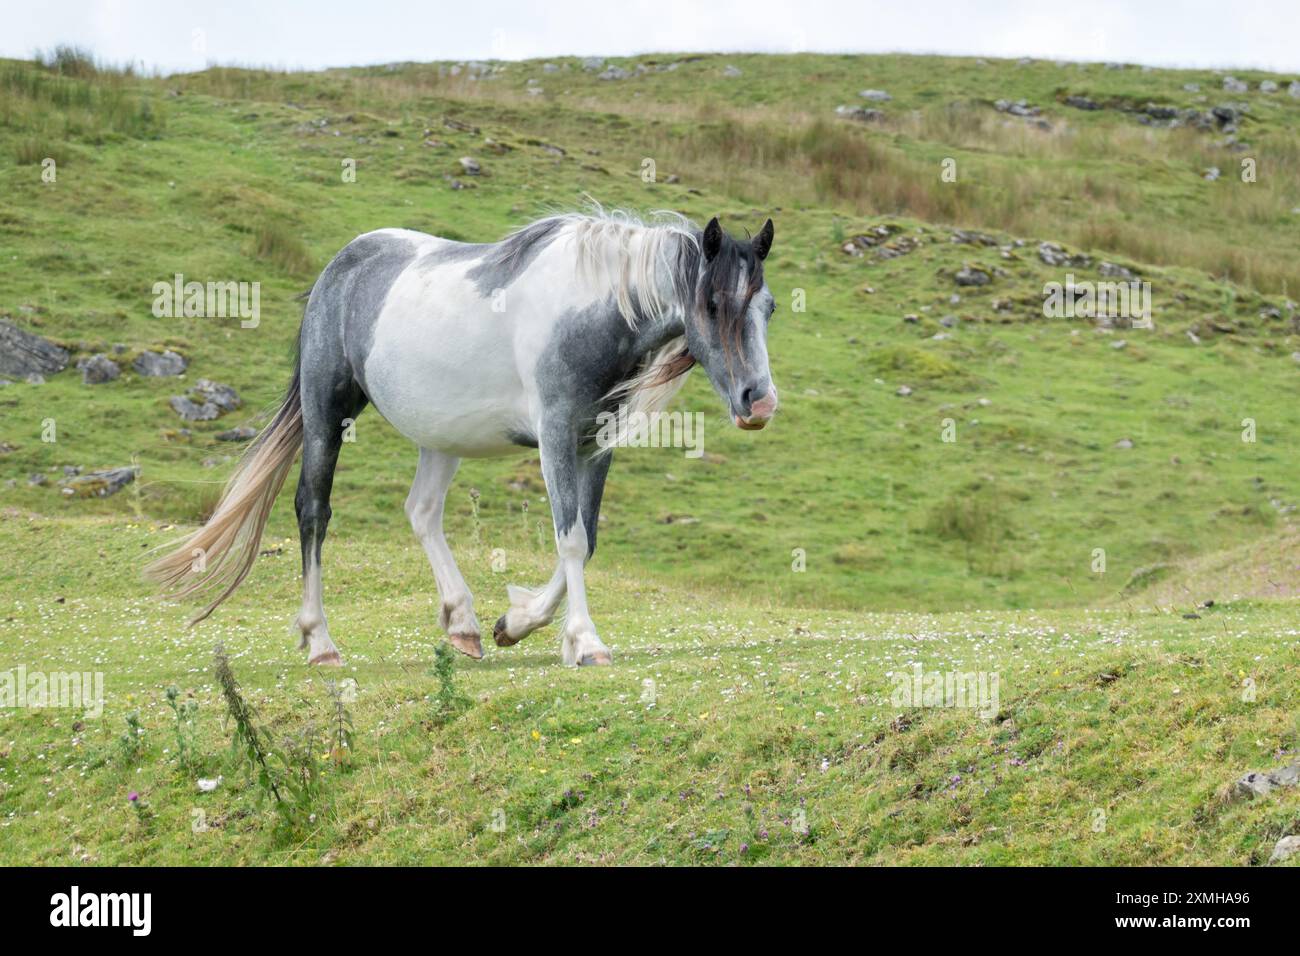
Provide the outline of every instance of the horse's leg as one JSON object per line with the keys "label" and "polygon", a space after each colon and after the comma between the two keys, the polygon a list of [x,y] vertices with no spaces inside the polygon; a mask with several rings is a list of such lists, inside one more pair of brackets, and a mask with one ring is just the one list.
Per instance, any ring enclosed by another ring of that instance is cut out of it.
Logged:
{"label": "horse's leg", "polygon": [[297,623],[302,635],[300,647],[308,650],[310,664],[341,665],[342,659],[329,634],[323,606],[321,578],[321,552],[331,511],[329,503],[335,469],[343,438],[344,419],[354,418],[366,404],[365,396],[353,382],[342,390],[317,385],[313,378],[314,369],[304,365],[302,376],[303,449],[301,470],[295,501],[299,528],[303,568],[303,600]]}
{"label": "horse's leg", "polygon": [[470,657],[481,659],[483,655],[479,625],[474,612],[470,591],[459,570],[443,534],[442,521],[446,493],[460,463],[460,459],[437,451],[422,449],[415,479],[405,505],[406,514],[430,561],[441,601],[440,624],[447,632],[452,645]]}
{"label": "horse's leg", "polygon": [[588,533],[582,507],[582,479],[575,431],[570,427],[543,424],[540,446],[542,468],[554,519],[558,558],[564,574],[568,603],[562,640],[562,661],[567,665],[611,664],[612,652],[600,641],[588,610],[584,578],[584,566],[595,537],[594,528]]}
{"label": "horse's leg", "polygon": [[[566,571],[564,562],[560,559],[549,582],[541,589],[535,591],[513,585],[508,586],[510,609],[498,619],[494,628],[494,640],[500,646],[511,646],[534,631],[550,623],[566,592]],[[587,531],[587,559],[594,554],[596,543],[596,531],[600,505],[606,478],[612,459],[612,451],[593,460],[584,458],[578,462],[581,491],[581,513],[584,527]]]}

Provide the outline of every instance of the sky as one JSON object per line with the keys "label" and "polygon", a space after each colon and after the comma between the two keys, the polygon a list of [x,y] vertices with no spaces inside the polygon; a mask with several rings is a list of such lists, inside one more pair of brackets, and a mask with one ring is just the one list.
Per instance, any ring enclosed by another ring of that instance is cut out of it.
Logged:
{"label": "sky", "polygon": [[1207,68],[1255,68],[1300,74],[1300,0],[1080,0],[1067,4],[1030,0],[619,0],[217,0],[0,0],[0,56],[25,57],[63,42],[87,47],[101,60],[172,72],[201,69],[212,63],[310,69],[404,61],[531,58],[576,55],[622,56],[653,52],[904,52],[1120,62]]}

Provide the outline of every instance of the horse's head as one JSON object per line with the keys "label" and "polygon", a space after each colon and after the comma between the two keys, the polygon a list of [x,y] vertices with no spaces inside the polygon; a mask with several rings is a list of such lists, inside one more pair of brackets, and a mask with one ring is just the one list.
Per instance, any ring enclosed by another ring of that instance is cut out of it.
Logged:
{"label": "horse's head", "polygon": [[700,237],[701,265],[693,303],[689,309],[684,330],[690,355],[704,368],[717,393],[727,402],[733,422],[742,429],[762,429],[773,416],[777,406],[777,392],[770,373],[766,343],[768,324],[776,304],[764,280],[763,263],[771,248],[775,228],[770,218],[752,240],[739,241],[723,232],[716,217],[710,221]]}

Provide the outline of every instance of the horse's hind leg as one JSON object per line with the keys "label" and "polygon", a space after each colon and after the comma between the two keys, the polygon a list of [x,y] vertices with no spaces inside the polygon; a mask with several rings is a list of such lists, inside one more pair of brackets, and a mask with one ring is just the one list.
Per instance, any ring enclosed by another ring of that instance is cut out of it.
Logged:
{"label": "horse's hind leg", "polygon": [[299,647],[308,650],[310,664],[341,665],[342,659],[329,634],[323,605],[321,577],[321,552],[331,514],[330,497],[335,469],[343,438],[345,420],[354,418],[366,404],[366,397],[352,381],[344,388],[312,386],[311,370],[304,366],[302,378],[303,450],[301,471],[295,500],[301,544],[303,572],[303,601],[297,624],[303,636]]}
{"label": "horse's hind leg", "polygon": [[405,505],[405,509],[414,531],[424,547],[433,571],[441,602],[440,624],[446,631],[453,646],[470,657],[481,659],[483,655],[479,624],[474,612],[471,593],[458,568],[443,533],[442,522],[446,493],[459,465],[459,458],[429,449],[422,449],[415,479]]}

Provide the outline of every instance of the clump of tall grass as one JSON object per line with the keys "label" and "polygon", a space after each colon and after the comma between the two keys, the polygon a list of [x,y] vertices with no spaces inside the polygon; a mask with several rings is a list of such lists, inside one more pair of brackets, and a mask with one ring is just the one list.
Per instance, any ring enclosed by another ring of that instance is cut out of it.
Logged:
{"label": "clump of tall grass", "polygon": [[264,220],[254,228],[251,253],[258,259],[271,264],[290,274],[302,274],[311,270],[313,263],[311,255],[303,241],[294,234],[286,224],[273,220]]}
{"label": "clump of tall grass", "polygon": [[37,133],[47,138],[77,139],[97,144],[112,136],[147,138],[160,135],[165,122],[154,100],[156,92],[141,83],[131,67],[115,68],[96,63],[87,51],[62,46],[49,55],[39,55],[35,63],[8,62],[0,66],[0,126]]}

